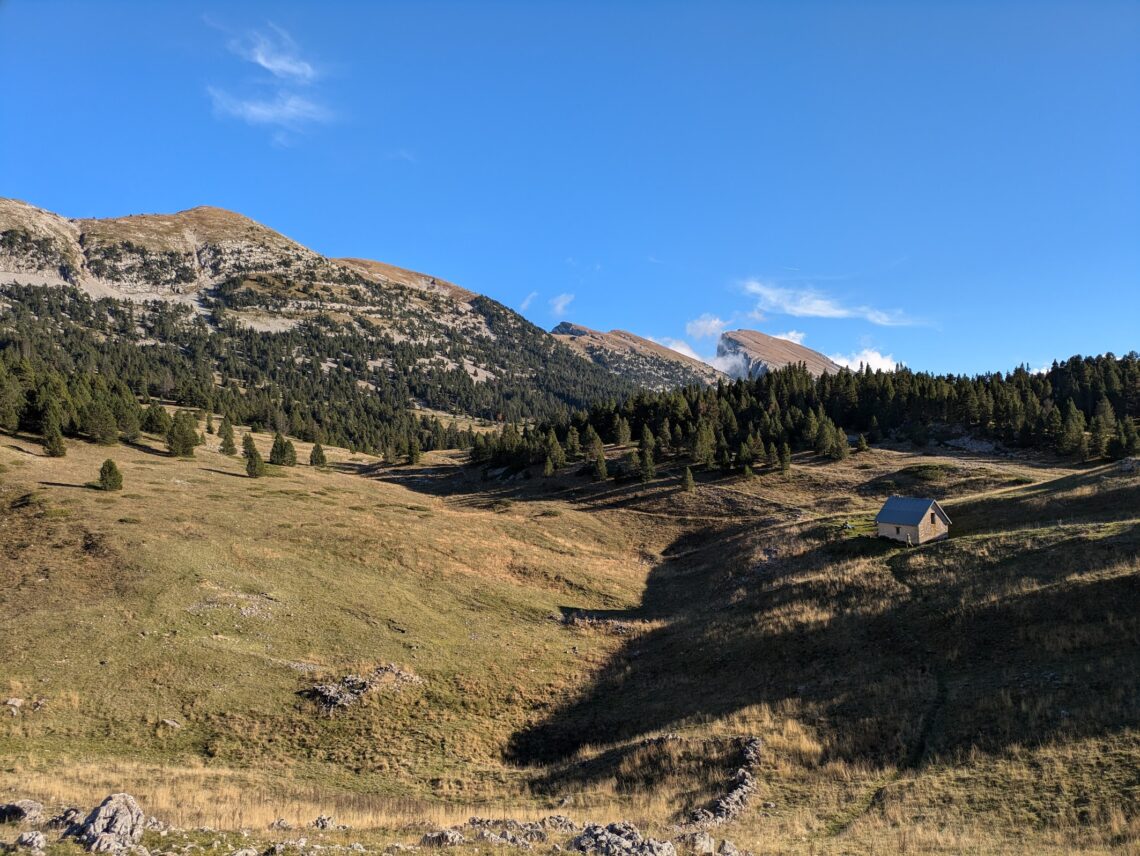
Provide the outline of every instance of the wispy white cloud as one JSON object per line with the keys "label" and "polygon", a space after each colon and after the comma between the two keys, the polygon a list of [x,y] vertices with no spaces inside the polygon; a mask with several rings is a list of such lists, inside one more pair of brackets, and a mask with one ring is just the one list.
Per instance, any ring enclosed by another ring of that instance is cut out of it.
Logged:
{"label": "wispy white cloud", "polygon": [[554,315],[559,316],[563,315],[570,304],[575,298],[575,294],[566,293],[562,293],[550,299],[549,304]]}
{"label": "wispy white cloud", "polygon": [[898,363],[892,354],[883,354],[874,348],[865,348],[858,352],[850,354],[834,354],[828,355],[833,362],[851,369],[857,369],[861,366],[868,366],[873,370],[892,371]]}
{"label": "wispy white cloud", "polygon": [[225,91],[212,87],[207,87],[217,113],[241,119],[252,125],[276,125],[296,130],[309,122],[323,122],[331,118],[331,114],[321,105],[302,96],[280,91],[271,99],[249,98],[235,98]]}
{"label": "wispy white cloud", "polygon": [[532,291],[520,302],[520,311],[526,311],[538,296],[538,291]]}
{"label": "wispy white cloud", "polygon": [[785,332],[771,334],[774,338],[786,340],[798,344],[802,344],[806,338],[806,333],[795,330],[790,330]]}
{"label": "wispy white cloud", "polygon": [[[255,30],[239,35],[230,35],[227,47],[232,54],[264,71],[271,76],[223,86],[211,85],[206,90],[217,116],[238,119],[252,125],[272,128],[274,142],[289,143],[292,135],[310,126],[333,121],[334,113],[324,103],[314,84],[320,76],[317,66],[302,55],[298,45],[287,31],[271,23],[263,30]],[[204,19],[208,26],[228,32],[210,19]]]}
{"label": "wispy white cloud", "polygon": [[859,318],[881,326],[903,326],[917,323],[899,311],[887,311],[864,305],[848,306],[833,298],[812,288],[790,288],[772,285],[756,280],[749,280],[744,283],[745,292],[757,297],[757,304],[750,316],[760,321],[766,312],[788,315],[795,317],[813,317],[838,319],[849,318]]}
{"label": "wispy white cloud", "polygon": [[277,78],[304,83],[312,82],[319,74],[312,63],[300,56],[298,46],[289,33],[271,22],[267,24],[270,32],[252,31],[242,37],[232,39],[228,45],[231,52],[271,73]]}
{"label": "wispy white cloud", "polygon": [[727,325],[726,321],[710,313],[705,313],[697,318],[689,321],[686,325],[686,333],[696,339],[719,337]]}
{"label": "wispy white cloud", "polygon": [[668,348],[693,359],[700,361],[706,361],[685,340],[663,337],[659,339],[651,339]]}

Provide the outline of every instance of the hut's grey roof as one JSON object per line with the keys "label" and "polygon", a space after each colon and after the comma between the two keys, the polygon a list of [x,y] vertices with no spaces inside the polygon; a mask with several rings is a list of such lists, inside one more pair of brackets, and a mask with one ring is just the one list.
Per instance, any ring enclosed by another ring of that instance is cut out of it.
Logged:
{"label": "hut's grey roof", "polygon": [[948,525],[951,521],[946,513],[935,500],[928,498],[890,496],[876,517],[876,523],[885,523],[899,525],[918,525],[932,506]]}

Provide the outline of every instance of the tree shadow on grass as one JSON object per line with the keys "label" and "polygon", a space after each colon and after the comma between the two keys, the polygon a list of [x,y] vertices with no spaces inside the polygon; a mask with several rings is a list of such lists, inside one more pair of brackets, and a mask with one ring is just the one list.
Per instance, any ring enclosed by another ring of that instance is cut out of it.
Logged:
{"label": "tree shadow on grass", "polygon": [[79,489],[88,490],[100,491],[102,490],[97,483],[84,483],[80,484],[74,483],[68,483],[49,481],[41,481],[37,483],[42,486]]}

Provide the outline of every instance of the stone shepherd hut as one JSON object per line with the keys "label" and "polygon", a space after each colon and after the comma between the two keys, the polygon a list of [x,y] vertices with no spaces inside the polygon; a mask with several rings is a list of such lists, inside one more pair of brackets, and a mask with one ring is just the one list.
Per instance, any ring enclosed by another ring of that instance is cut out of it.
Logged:
{"label": "stone shepherd hut", "polygon": [[876,522],[879,536],[901,541],[911,545],[916,545],[943,539],[948,537],[951,520],[936,500],[926,498],[891,496],[884,504],[876,518]]}

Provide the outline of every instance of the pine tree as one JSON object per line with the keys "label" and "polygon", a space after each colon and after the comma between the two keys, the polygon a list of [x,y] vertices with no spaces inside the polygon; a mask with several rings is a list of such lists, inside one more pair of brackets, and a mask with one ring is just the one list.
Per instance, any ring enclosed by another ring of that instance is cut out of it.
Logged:
{"label": "pine tree", "polygon": [[422,456],[422,451],[418,437],[413,437],[409,443],[407,456],[409,464],[414,465],[420,463]]}
{"label": "pine tree", "polygon": [[284,444],[283,457],[283,466],[294,467],[297,463],[297,455],[294,445],[291,440],[286,440]]}
{"label": "pine tree", "polygon": [[779,465],[782,472],[788,472],[791,468],[791,449],[787,443],[782,443],[779,450]]}
{"label": "pine tree", "polygon": [[1089,449],[1091,457],[1098,458],[1105,454],[1111,440],[1117,433],[1117,422],[1113,408],[1107,398],[1102,397],[1097,404],[1090,426],[1091,435]]}
{"label": "pine tree", "polygon": [[581,443],[579,433],[572,424],[567,430],[566,443],[566,452],[569,459],[577,459],[581,453]]}
{"label": "pine tree", "polygon": [[[246,458],[246,469],[247,475],[251,478],[257,478],[265,475],[265,463],[261,455],[251,441]],[[248,433],[245,437],[249,438]]]}
{"label": "pine tree", "polygon": [[766,462],[769,467],[774,468],[779,465],[779,454],[774,442],[769,442],[767,446],[766,455]]}
{"label": "pine tree", "polygon": [[706,420],[701,420],[693,437],[693,442],[691,454],[694,462],[699,465],[709,466],[715,461],[716,447],[715,436],[711,426]]}
{"label": "pine tree", "polygon": [[608,478],[608,473],[605,455],[603,451],[599,449],[594,460],[594,471],[595,479],[599,481],[603,481]]}
{"label": "pine tree", "polygon": [[218,432],[220,443],[219,451],[223,454],[229,456],[235,455],[236,451],[233,426],[227,416],[223,416]]}
{"label": "pine tree", "polygon": [[849,453],[849,444],[846,433],[843,429],[837,426],[832,426],[832,433],[833,441],[829,456],[835,460],[843,460],[847,458]]}
{"label": "pine tree", "polygon": [[644,450],[648,449],[651,453],[655,448],[656,444],[656,440],[648,424],[643,422],[639,443],[639,449]]}
{"label": "pine tree", "polygon": [[127,443],[136,443],[140,437],[141,429],[140,410],[133,398],[122,402],[119,411],[116,415],[119,430]]}
{"label": "pine tree", "polygon": [[145,411],[142,421],[142,430],[153,435],[165,436],[171,428],[172,420],[166,410],[156,403],[152,403]]}
{"label": "pine tree", "polygon": [[1085,417],[1076,407],[1072,399],[1066,400],[1065,411],[1060,436],[1057,441],[1056,450],[1063,455],[1074,455],[1079,453],[1086,426]]}
{"label": "pine tree", "polygon": [[651,447],[647,446],[639,451],[639,472],[640,480],[644,483],[650,482],[655,478],[656,472],[653,452]]}
{"label": "pine tree", "polygon": [[690,467],[686,465],[682,479],[682,489],[686,492],[690,492],[695,489],[695,485],[693,475]]}
{"label": "pine tree", "polygon": [[91,440],[101,445],[114,445],[118,438],[118,425],[114,415],[109,406],[100,399],[92,402],[85,408],[82,421],[82,430]]}
{"label": "pine tree", "polygon": [[107,458],[102,465],[99,474],[98,483],[101,489],[105,491],[113,491],[122,489],[123,483],[123,479],[121,473],[113,460]]}
{"label": "pine tree", "polygon": [[551,478],[555,473],[555,468],[550,456],[548,454],[544,462],[543,476],[546,478]]}
{"label": "pine tree", "polygon": [[746,479],[750,479],[754,476],[751,466],[746,463],[743,468],[743,475]]}
{"label": "pine tree", "polygon": [[242,456],[247,459],[256,454],[260,456],[251,433],[247,433],[243,436],[242,447]]}
{"label": "pine tree", "polygon": [[193,457],[195,448],[199,441],[196,419],[191,411],[179,411],[175,415],[166,436],[167,445],[171,454],[177,457]]}
{"label": "pine tree", "polygon": [[315,443],[310,453],[309,464],[314,467],[322,467],[326,466],[326,457],[323,449],[320,443]]}
{"label": "pine tree", "polygon": [[285,465],[286,457],[286,443],[285,439],[281,433],[277,431],[272,444],[269,459],[269,463],[276,466],[280,466]]}
{"label": "pine tree", "polygon": [[857,440],[856,452],[861,453],[869,451],[870,447],[866,437],[864,434],[860,433]]}
{"label": "pine tree", "polygon": [[205,425],[206,433],[212,435],[215,433],[212,411],[208,411],[206,415],[206,423]]}
{"label": "pine tree", "polygon": [[617,445],[628,445],[631,441],[631,429],[628,420],[618,415],[615,421],[615,441]]}
{"label": "pine tree", "polygon": [[58,418],[53,410],[44,415],[42,441],[46,456],[51,457],[64,457],[66,453],[66,446],[64,442]]}

